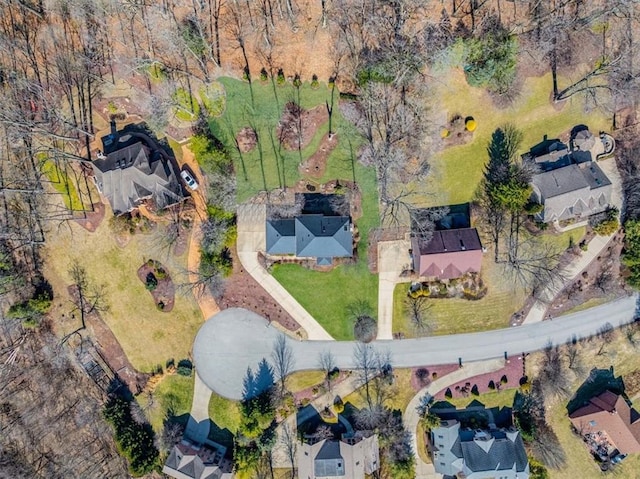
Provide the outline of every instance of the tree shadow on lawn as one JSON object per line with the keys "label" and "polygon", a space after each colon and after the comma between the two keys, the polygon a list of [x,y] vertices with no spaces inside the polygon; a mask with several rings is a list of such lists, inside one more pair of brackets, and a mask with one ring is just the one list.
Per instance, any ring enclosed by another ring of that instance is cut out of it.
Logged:
{"label": "tree shadow on lawn", "polygon": [[625,392],[625,388],[623,380],[621,376],[615,377],[613,367],[609,369],[601,369],[593,368],[589,376],[578,389],[574,395],[569,401],[567,405],[567,413],[571,414],[581,407],[589,403],[590,399],[608,390],[616,394],[622,394],[628,402]]}

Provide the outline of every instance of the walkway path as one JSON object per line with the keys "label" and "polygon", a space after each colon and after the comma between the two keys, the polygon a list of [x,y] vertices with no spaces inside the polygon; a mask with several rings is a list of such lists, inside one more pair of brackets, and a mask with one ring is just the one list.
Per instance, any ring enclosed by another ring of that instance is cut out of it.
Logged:
{"label": "walkway path", "polygon": [[393,321],[393,306],[394,292],[396,284],[404,280],[399,276],[408,265],[411,260],[409,254],[410,242],[406,240],[399,240],[395,241],[390,241],[378,242],[378,262],[379,280],[378,303],[378,329],[377,340],[389,340],[393,339],[392,323]]}
{"label": "walkway path", "polygon": [[412,399],[405,410],[403,417],[405,428],[411,435],[411,441],[416,461],[416,479],[438,479],[442,476],[436,473],[432,464],[428,464],[423,461],[418,453],[417,442],[417,428],[420,418],[417,408],[420,404],[423,397],[427,394],[433,396],[440,391],[460,381],[479,375],[499,370],[505,366],[504,359],[494,359],[491,360],[469,363],[463,367],[434,381],[428,386],[420,390]]}
{"label": "walkway path", "polygon": [[196,443],[204,443],[208,436],[210,428],[209,405],[212,392],[202,380],[201,380],[196,371],[195,378],[194,391],[192,405],[189,418],[185,432],[185,436],[189,438]]}
{"label": "walkway path", "polygon": [[[513,328],[447,336],[440,336],[401,340],[384,340],[371,343],[374,348],[390,350],[393,366],[398,368],[455,363],[461,358],[464,363],[501,357],[505,354],[515,354],[543,349],[548,343],[563,344],[574,336],[585,337],[594,335],[607,323],[617,326],[633,321],[635,315],[636,297],[630,296],[607,304],[565,316],[561,319]],[[249,367],[255,371],[262,360],[270,360],[275,341],[280,332],[270,326],[265,319],[254,313],[240,308],[235,308],[222,311],[206,322],[199,331],[194,342],[193,354],[196,367],[204,383],[220,395],[232,399],[241,399],[243,394],[243,380]],[[335,358],[336,366],[342,369],[356,369],[356,363],[353,356],[355,342],[313,341],[300,342],[286,337],[292,352],[295,371],[317,369],[318,359],[322,352],[329,349]]]}
{"label": "walkway path", "polygon": [[276,302],[294,318],[307,333],[309,340],[329,340],[333,339],[329,334],[291,295],[273,276],[269,274],[259,262],[257,251],[265,251],[265,234],[266,206],[258,204],[243,204],[238,207],[237,218],[237,227],[238,233],[237,244],[238,256],[243,267],[269,294]]}
{"label": "walkway path", "polygon": [[[588,246],[588,250],[583,253],[563,269],[564,282],[550,285],[542,291],[540,298],[534,304],[525,318],[523,324],[535,323],[544,320],[549,306],[555,297],[561,292],[565,285],[571,282],[594,260],[598,257],[607,246],[615,234],[607,236],[597,236],[592,239]],[[612,194],[611,203],[621,211],[622,202],[621,179],[615,162],[615,158],[611,158],[597,163],[603,171],[612,182]]]}

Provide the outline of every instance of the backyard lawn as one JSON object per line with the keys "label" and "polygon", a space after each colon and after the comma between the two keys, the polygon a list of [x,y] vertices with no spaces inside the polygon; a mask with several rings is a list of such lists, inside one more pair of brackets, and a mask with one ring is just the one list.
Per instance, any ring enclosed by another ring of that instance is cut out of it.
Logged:
{"label": "backyard lawn", "polygon": [[101,315],[115,336],[134,367],[141,371],[149,371],[158,364],[163,365],[171,358],[177,361],[188,357],[196,333],[202,322],[201,314],[191,294],[176,292],[174,309],[169,313],[159,311],[146,287],[137,277],[137,269],[150,258],[159,260],[167,269],[176,285],[185,282],[186,254],[176,257],[162,250],[159,241],[159,232],[134,235],[129,243],[123,248],[118,246],[108,225],[111,210],[107,205],[107,215],[93,234],[73,222],[69,222],[49,237],[46,247],[46,276],[54,287],[58,309],[66,316],[60,320],[60,334],[65,334],[80,326],[79,320],[70,317],[72,307],[66,288],[72,283],[68,271],[73,260],[77,260],[86,270],[89,277],[97,285],[104,284],[109,310]]}
{"label": "backyard lawn", "polygon": [[166,375],[160,380],[153,392],[153,399],[150,406],[150,398],[145,394],[139,395],[137,399],[143,409],[147,410],[147,417],[155,432],[158,433],[162,432],[163,423],[169,411],[175,416],[182,418],[186,426],[187,415],[191,409],[194,385],[194,376],[189,377],[176,374]]}
{"label": "backyard lawn", "polygon": [[212,422],[209,437],[212,440],[229,448],[233,446],[233,437],[236,433],[240,425],[241,417],[240,402],[232,401],[213,393],[212,394],[209,405],[209,416]]}
{"label": "backyard lawn", "polygon": [[[416,191],[423,191],[426,201],[432,205],[456,204],[470,201],[474,196],[487,160],[486,147],[494,130],[505,123],[512,123],[523,132],[522,153],[543,140],[544,135],[554,138],[569,132],[574,125],[586,124],[592,132],[610,129],[610,121],[600,112],[585,113],[583,100],[579,95],[569,98],[566,102],[555,105],[549,101],[552,84],[550,74],[525,79],[519,98],[509,107],[502,109],[494,105],[486,91],[468,85],[461,69],[449,69],[440,74],[438,91],[435,97],[440,98],[438,109],[446,112],[448,119],[457,114],[463,117],[472,116],[478,124],[472,140],[466,144],[445,148],[432,162],[433,170],[428,181],[423,184],[413,185]],[[561,77],[560,84],[567,83]]]}
{"label": "backyard lawn", "polygon": [[[61,168],[54,160],[45,160],[42,164],[42,172],[51,185],[61,196],[67,209],[74,211],[85,211],[90,205],[85,206],[79,195],[76,179],[72,176],[70,179],[69,174],[74,175],[71,167],[64,162]],[[75,174],[80,178],[80,174]]]}

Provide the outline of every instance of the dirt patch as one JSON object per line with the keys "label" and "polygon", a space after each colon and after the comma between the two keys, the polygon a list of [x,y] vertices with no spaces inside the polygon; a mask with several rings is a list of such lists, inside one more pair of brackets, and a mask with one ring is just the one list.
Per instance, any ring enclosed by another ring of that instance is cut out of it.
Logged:
{"label": "dirt patch", "polygon": [[158,309],[164,312],[169,312],[173,309],[175,300],[175,286],[166,268],[159,262],[155,260],[149,260],[139,268],[137,272],[138,277],[145,285],[147,289],[151,294]]}
{"label": "dirt patch", "polygon": [[225,290],[221,298],[217,302],[221,309],[236,307],[241,307],[253,311],[271,321],[275,321],[287,330],[295,333],[301,329],[299,324],[279,305],[253,277],[243,269],[238,258],[235,249],[232,252],[233,266],[233,273],[226,279],[225,286]]}
{"label": "dirt patch", "polygon": [[480,396],[476,398],[482,403],[482,398],[481,394],[494,391],[500,389],[519,387],[521,378],[526,375],[525,370],[525,364],[522,356],[518,356],[508,358],[505,365],[502,369],[492,372],[472,377],[453,384],[435,394],[436,400],[447,400],[446,392],[450,390],[453,398],[463,398],[468,397],[470,401],[477,396],[471,392],[476,391]]}
{"label": "dirt patch", "polygon": [[105,205],[100,202],[98,203],[92,204],[92,211],[86,211],[82,218],[75,218],[74,221],[84,228],[90,232],[94,232],[100,224],[104,218],[105,214]]}
{"label": "dirt patch", "polygon": [[285,107],[278,126],[277,132],[279,140],[285,149],[292,150],[302,149],[308,145],[319,127],[323,124],[328,121],[328,113],[324,105],[318,106],[310,110],[306,110],[302,108],[294,102],[288,102]]}
{"label": "dirt patch", "polygon": [[299,170],[301,174],[315,179],[319,179],[323,177],[326,170],[327,159],[338,143],[338,138],[336,134],[332,134],[330,138],[328,132],[322,139],[317,151],[303,163],[300,165]]}
{"label": "dirt patch", "polygon": [[250,127],[245,127],[240,130],[236,136],[236,141],[239,149],[242,153],[246,153],[252,151],[256,147],[257,143],[257,138],[256,133],[254,129]]}

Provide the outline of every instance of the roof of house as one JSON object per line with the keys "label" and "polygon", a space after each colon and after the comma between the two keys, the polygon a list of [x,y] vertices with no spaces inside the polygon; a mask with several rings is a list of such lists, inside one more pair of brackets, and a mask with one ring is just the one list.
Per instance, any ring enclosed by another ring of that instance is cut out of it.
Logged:
{"label": "roof of house", "polygon": [[565,194],[582,189],[587,188],[592,190],[612,184],[596,163],[590,162],[580,165],[573,164],[564,167],[538,174],[533,176],[532,182],[535,187],[545,199]]}
{"label": "roof of house", "polygon": [[477,230],[473,228],[435,231],[429,242],[418,236],[411,239],[414,252],[414,267],[420,276],[435,277],[442,279],[451,279],[459,277],[469,272],[480,272],[482,257],[482,245]]}
{"label": "roof of house", "polygon": [[177,479],[229,479],[233,477],[230,462],[224,459],[223,454],[211,448],[203,446],[197,446],[185,440],[183,440],[172,448],[162,472]]}
{"label": "roof of house", "polygon": [[115,214],[121,214],[129,211],[136,207],[142,199],[152,198],[159,210],[184,199],[185,193],[172,164],[168,161],[158,152],[153,152],[141,142],[137,142],[111,152],[106,157],[95,160],[93,166],[96,183],[99,189],[108,200]]}
{"label": "roof of house", "polygon": [[266,220],[266,251],[270,254],[294,254],[299,257],[313,257],[318,258],[319,262],[330,264],[332,257],[351,257],[353,252],[353,242],[350,224],[350,218],[345,216],[327,216],[315,215],[303,215],[290,219]]}
{"label": "roof of house", "polygon": [[477,250],[482,250],[482,245],[476,228],[462,228],[458,229],[434,231],[431,239],[427,241],[418,238],[417,244],[421,255],[437,254],[446,252],[451,253],[460,251]]}
{"label": "roof of house", "polygon": [[640,452],[640,414],[629,406],[624,397],[607,390],[597,396],[592,397],[587,404],[579,408],[569,415],[570,420],[578,430],[584,433],[605,431],[620,452],[625,453]]}
{"label": "roof of house", "polygon": [[377,435],[361,438],[351,443],[342,441],[325,439],[314,444],[302,443],[298,449],[298,477],[302,479],[339,478],[364,479],[365,474],[371,474],[378,469],[379,453]]}

